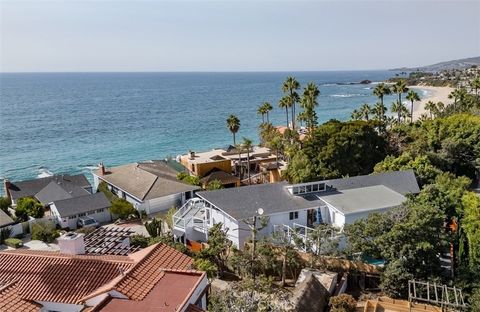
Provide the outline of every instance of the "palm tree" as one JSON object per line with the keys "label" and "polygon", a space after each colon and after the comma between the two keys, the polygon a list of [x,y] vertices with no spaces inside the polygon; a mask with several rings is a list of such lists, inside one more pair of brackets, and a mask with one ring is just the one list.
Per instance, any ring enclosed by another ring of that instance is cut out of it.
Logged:
{"label": "palm tree", "polygon": [[302,123],[307,121],[307,116],[306,111],[304,111],[300,112],[297,116],[297,121],[299,121],[301,126],[304,124]]}
{"label": "palm tree", "polygon": [[[379,98],[383,109],[384,106],[384,97],[385,95],[389,95],[393,92],[392,91],[389,86],[383,83],[379,83],[374,89],[373,94]],[[382,121],[384,118],[385,110],[384,110],[382,112],[381,110],[382,119],[381,117]]]}
{"label": "palm tree", "polygon": [[308,129],[309,134],[313,134],[314,129],[317,124],[317,118],[316,114],[315,109],[318,105],[317,99],[320,94],[318,87],[313,83],[308,83],[304,90],[300,104],[304,110],[305,114],[305,119],[306,125]]}
{"label": "palm tree", "polygon": [[249,186],[251,184],[250,173],[250,150],[252,149],[253,145],[253,141],[245,137],[243,137],[242,148],[246,150],[247,154],[247,168],[248,182]]}
{"label": "palm tree", "polygon": [[282,97],[278,104],[279,107],[281,108],[285,108],[287,123],[287,129],[289,126],[289,116],[288,109],[290,106],[290,101],[288,96],[283,96],[285,97]]}
{"label": "palm tree", "polygon": [[398,101],[393,102],[391,107],[391,111],[395,113],[397,113],[397,122],[399,125],[401,121],[402,107],[404,107],[402,103],[397,100]]}
{"label": "palm tree", "polygon": [[240,121],[238,117],[232,114],[232,115],[229,116],[226,121],[227,123],[227,127],[233,135],[233,144],[236,145],[236,139],[235,135],[238,131],[240,127]]}
{"label": "palm tree", "polygon": [[406,122],[407,118],[408,118],[410,113],[408,109],[405,105],[402,104],[400,114],[403,119],[404,122]]}
{"label": "palm tree", "polygon": [[[238,163],[236,168],[236,172],[241,182],[242,178],[242,168],[241,155],[243,147],[242,144],[235,144],[235,148],[238,152]],[[237,169],[238,168],[240,169]]]}
{"label": "palm tree", "polygon": [[365,119],[367,122],[369,119],[369,115],[372,111],[371,107],[366,103],[365,103],[360,107],[360,111],[359,112],[361,117]]}
{"label": "palm tree", "polygon": [[257,109],[257,114],[260,115],[261,115],[262,119],[262,124],[266,123],[265,122],[265,107],[264,105],[260,105]]}
{"label": "palm tree", "polygon": [[472,80],[470,84],[472,89],[475,90],[475,94],[478,102],[479,98],[479,94],[478,91],[480,88],[480,78],[478,77],[477,77],[473,80]]}
{"label": "palm tree", "polygon": [[456,109],[457,103],[461,95],[460,94],[460,89],[455,89],[455,90],[451,92],[448,96],[449,99],[454,99],[453,108],[454,106],[454,112]]}
{"label": "palm tree", "polygon": [[356,109],[354,109],[351,114],[351,119],[355,120],[359,120],[362,119],[361,113]]}
{"label": "palm tree", "polygon": [[410,90],[405,98],[411,102],[410,115],[410,122],[413,123],[413,109],[414,101],[420,101],[420,99],[419,94],[412,90]]}
{"label": "palm tree", "polygon": [[402,94],[407,92],[409,90],[406,84],[405,80],[401,79],[403,80],[399,80],[396,84],[393,85],[392,90],[394,93],[398,94],[398,100],[402,105]]}
{"label": "palm tree", "polygon": [[433,115],[437,108],[435,103],[431,101],[428,101],[425,105],[425,109],[429,111],[430,115],[431,120],[433,117]]}
{"label": "palm tree", "polygon": [[296,109],[295,105],[299,100],[299,96],[297,92],[296,92],[300,87],[300,85],[298,81],[293,77],[289,76],[285,81],[282,86],[282,90],[290,99],[290,103],[292,118],[292,129],[295,129],[295,121],[296,115],[295,111]]}
{"label": "palm tree", "polygon": [[264,102],[262,106],[264,107],[265,112],[267,119],[267,123],[269,123],[269,112],[273,110],[273,106],[268,102]]}
{"label": "palm tree", "polygon": [[385,119],[385,113],[387,110],[387,109],[383,103],[379,102],[377,102],[373,108],[372,110],[375,115],[375,119],[382,121],[386,120]]}

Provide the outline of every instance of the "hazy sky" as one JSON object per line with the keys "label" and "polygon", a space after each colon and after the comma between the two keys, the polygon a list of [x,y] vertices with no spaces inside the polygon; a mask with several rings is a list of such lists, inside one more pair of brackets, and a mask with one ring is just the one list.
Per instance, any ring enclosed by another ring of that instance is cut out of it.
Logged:
{"label": "hazy sky", "polygon": [[382,69],[400,66],[425,65],[441,61],[480,55],[480,0],[472,1],[453,0],[409,1],[392,0],[376,1],[143,1],[44,1],[0,0],[1,6],[1,72],[33,71],[248,71]]}

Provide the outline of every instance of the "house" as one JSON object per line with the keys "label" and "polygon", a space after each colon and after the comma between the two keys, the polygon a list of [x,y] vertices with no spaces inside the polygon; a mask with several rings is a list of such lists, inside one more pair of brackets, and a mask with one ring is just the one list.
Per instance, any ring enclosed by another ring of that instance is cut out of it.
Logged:
{"label": "house", "polygon": [[83,234],[69,233],[59,238],[60,252],[22,250],[0,251],[0,311],[126,311],[155,311],[164,312],[203,311],[206,307],[207,278],[204,272],[191,270],[192,259],[171,247],[161,244],[157,244],[125,256],[103,255],[83,255]]}
{"label": "house", "polygon": [[99,164],[99,169],[93,173],[94,181],[94,186],[97,190],[100,182],[105,182],[110,190],[119,197],[129,201],[139,211],[143,211],[148,214],[152,214],[167,210],[173,206],[177,207],[193,196],[193,192],[201,188],[200,187],[184,183],[176,179],[178,171],[170,166],[166,161],[158,160],[151,160],[153,161],[135,163],[114,167],[105,168],[103,164]]}
{"label": "house", "polygon": [[50,214],[55,217],[57,223],[62,228],[76,229],[78,218],[86,216],[90,217],[96,220],[97,222],[102,223],[110,222],[112,218],[108,208],[111,206],[110,202],[102,192],[82,196],[57,200],[51,203],[50,208]]}
{"label": "house", "polygon": [[268,222],[258,235],[270,235],[279,229],[283,229],[288,233],[298,232],[302,235],[306,236],[311,228],[320,223],[332,224],[341,230],[345,224],[350,224],[358,219],[367,217],[371,212],[383,212],[401,206],[406,199],[406,194],[418,194],[419,188],[413,170],[407,170],[369,175],[297,184],[289,184],[285,182],[255,185],[236,188],[201,192],[196,193],[197,197],[190,200],[174,214],[174,234],[182,240],[206,241],[209,227],[217,223],[222,223],[227,232],[229,238],[237,248],[243,248],[245,241],[251,236],[250,225],[260,214],[268,219]]}
{"label": "house", "polygon": [[30,180],[15,182],[11,182],[7,179],[4,180],[4,188],[6,197],[11,198],[12,206],[16,206],[18,199],[26,197],[31,197],[36,199],[45,206],[50,205],[53,201],[82,196],[87,195],[92,193],[92,187],[84,175],[80,174],[81,175],[58,175]]}
{"label": "house", "polygon": [[21,224],[22,223],[16,223],[7,213],[0,209],[0,231],[4,230],[5,229],[9,229],[10,231],[10,236],[14,236],[23,233],[23,228]]}
{"label": "house", "polygon": [[213,172],[224,172],[221,176],[218,174],[217,179],[221,181],[224,187],[240,186],[240,176],[245,179],[247,170],[248,162],[250,163],[250,167],[251,175],[255,177],[261,173],[260,166],[262,164],[276,162],[276,157],[269,148],[258,146],[253,146],[249,152],[245,150],[239,150],[235,147],[230,145],[224,148],[217,148],[210,151],[198,153],[190,150],[189,154],[179,156],[180,163],[187,168],[188,172],[192,175],[202,178],[209,176]]}

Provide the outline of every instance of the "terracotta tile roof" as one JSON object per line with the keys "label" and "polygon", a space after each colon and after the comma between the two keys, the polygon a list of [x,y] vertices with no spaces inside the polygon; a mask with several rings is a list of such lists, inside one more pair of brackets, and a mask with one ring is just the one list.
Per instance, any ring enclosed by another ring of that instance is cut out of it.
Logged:
{"label": "terracotta tile roof", "polygon": [[161,244],[157,244],[126,256],[104,255],[100,256],[84,255],[67,255],[56,252],[23,250],[7,251],[0,252],[0,283],[15,281],[15,287],[18,297],[26,300],[30,300],[77,304],[104,292],[114,289],[124,294],[132,300],[141,300],[147,295],[164,274],[161,268],[185,269],[190,268],[192,262],[191,258],[168,246]]}
{"label": "terracotta tile roof", "polygon": [[16,288],[15,282],[12,282],[0,287],[0,311],[9,312],[27,312],[40,311],[41,306],[37,304],[27,300],[22,299],[19,295]]}

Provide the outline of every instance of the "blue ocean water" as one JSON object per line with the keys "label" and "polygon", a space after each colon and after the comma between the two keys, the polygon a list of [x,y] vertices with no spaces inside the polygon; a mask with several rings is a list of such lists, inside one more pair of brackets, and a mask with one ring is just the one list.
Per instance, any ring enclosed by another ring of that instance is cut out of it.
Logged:
{"label": "blue ocean water", "polygon": [[[393,71],[344,71],[336,72],[205,73],[70,73],[0,74],[0,178],[6,177],[13,181],[60,173],[88,173],[102,160],[106,166],[151,159],[161,159],[169,155],[175,156],[193,150],[202,151],[232,143],[232,137],[226,126],[225,119],[231,114],[237,115],[242,122],[237,138],[245,136],[257,140],[257,131],[261,118],[256,113],[257,107],[267,100],[275,107],[269,119],[275,124],[286,124],[285,112],[276,105],[282,95],[281,84],[288,75],[295,76],[303,86],[308,82],[314,82],[319,85],[321,93],[317,112],[320,123],[332,119],[347,120],[352,110],[365,102],[373,104],[376,100],[372,93],[373,85],[350,84],[366,79],[377,82],[393,76]],[[394,99],[389,97],[385,103],[390,103]]]}

